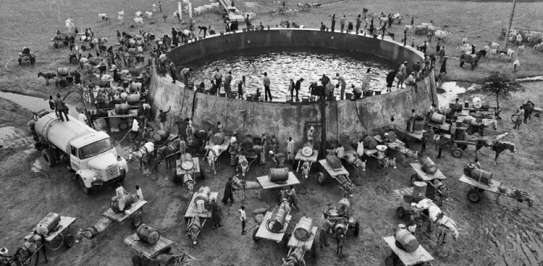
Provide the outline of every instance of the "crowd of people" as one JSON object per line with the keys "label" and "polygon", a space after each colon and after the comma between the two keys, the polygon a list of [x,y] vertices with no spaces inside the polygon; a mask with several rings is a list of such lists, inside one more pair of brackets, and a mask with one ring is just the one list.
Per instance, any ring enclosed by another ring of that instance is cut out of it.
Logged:
{"label": "crowd of people", "polygon": [[[271,101],[275,98],[272,94],[272,88],[277,85],[272,83],[267,72],[263,72],[261,78],[263,87],[258,87],[254,93],[247,93],[246,75],[242,75],[238,80],[233,80],[231,69],[216,69],[208,79],[211,81],[211,86],[206,88],[206,83],[202,80],[194,80],[191,76],[193,70],[188,66],[177,66],[172,62],[168,61],[165,54],[170,48],[174,48],[183,43],[177,41],[179,34],[176,30],[172,29],[172,39],[168,35],[164,36],[155,54],[158,56],[157,68],[161,74],[169,73],[172,77],[174,83],[177,79],[185,84],[186,88],[202,93],[256,101]],[[416,87],[416,83],[428,75],[432,69],[439,68],[438,79],[442,81],[447,71],[447,59],[444,46],[437,40],[435,53],[429,53],[429,41],[425,41],[419,48],[425,55],[425,59],[408,66],[408,62],[404,62],[399,66],[388,73],[386,79],[387,88],[371,88],[369,83],[371,74],[370,67],[362,78],[362,84],[350,84],[352,100],[392,91],[393,83],[397,82],[397,88],[403,88],[407,86]],[[377,37],[375,27],[381,29],[383,39],[386,32],[391,29],[394,21],[402,19],[397,15],[381,13],[379,16],[369,15],[366,9],[363,14],[357,15],[355,23],[349,22],[344,14],[339,20],[339,33],[369,34]],[[325,74],[317,81],[310,81],[306,85],[310,94],[316,96],[320,94],[333,96],[335,89],[339,89],[339,100],[346,99],[346,90],[348,86],[341,73],[336,73],[334,79],[338,81],[334,84]],[[299,92],[304,82],[304,78],[290,78],[288,89],[291,102],[300,102]],[[336,31],[336,17],[334,13],[331,20],[330,28],[321,24],[321,30]],[[254,27],[248,18],[245,22],[247,30],[264,30],[264,26]],[[205,37],[208,27],[199,26],[200,31]],[[404,30],[404,46],[405,42],[407,32]],[[326,97],[332,101],[336,97]],[[319,91],[324,87],[324,92]],[[394,34],[389,34],[392,38]]]}

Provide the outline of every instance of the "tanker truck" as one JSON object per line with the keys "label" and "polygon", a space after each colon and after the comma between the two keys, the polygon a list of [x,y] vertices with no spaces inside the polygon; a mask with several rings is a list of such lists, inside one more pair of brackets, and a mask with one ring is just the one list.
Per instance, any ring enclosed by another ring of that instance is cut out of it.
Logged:
{"label": "tanker truck", "polygon": [[88,126],[83,122],[69,116],[70,121],[60,121],[54,112],[42,111],[34,115],[33,119],[29,124],[30,129],[36,142],[35,146],[37,150],[41,151],[44,161],[51,167],[63,162],[69,162],[69,167],[75,174],[75,178],[78,182],[85,193],[89,193],[92,188],[101,186],[108,183],[123,182],[127,171],[126,162],[124,158],[118,156],[117,152],[112,143],[109,135],[102,131],[97,131]]}

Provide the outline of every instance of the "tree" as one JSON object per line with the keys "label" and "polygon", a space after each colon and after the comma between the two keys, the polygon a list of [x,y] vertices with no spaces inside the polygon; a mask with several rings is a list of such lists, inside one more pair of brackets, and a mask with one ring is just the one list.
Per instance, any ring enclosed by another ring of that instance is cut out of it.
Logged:
{"label": "tree", "polygon": [[486,92],[493,93],[496,97],[496,106],[499,110],[499,96],[506,98],[510,96],[511,92],[517,91],[521,89],[521,85],[515,80],[515,78],[505,73],[497,72],[492,72],[491,75],[486,78],[483,85],[481,89]]}

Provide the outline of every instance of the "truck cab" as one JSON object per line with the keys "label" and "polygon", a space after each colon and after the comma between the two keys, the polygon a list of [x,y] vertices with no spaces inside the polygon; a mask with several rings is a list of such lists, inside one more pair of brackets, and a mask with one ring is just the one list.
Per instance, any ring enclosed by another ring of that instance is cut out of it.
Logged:
{"label": "truck cab", "polygon": [[55,112],[43,111],[34,114],[33,120],[30,121],[29,125],[36,142],[36,148],[40,150],[46,163],[51,167],[61,162],[68,162],[70,168],[75,172],[75,176],[85,193],[88,193],[91,188],[114,182],[122,182],[127,172],[127,163],[125,159],[119,156],[109,136],[106,132],[95,130],[83,122],[71,117],[69,121],[62,121],[56,117]]}
{"label": "truck cab", "polygon": [[70,168],[74,171],[84,191],[88,191],[90,188],[103,185],[107,183],[116,182],[123,182],[127,171],[125,159],[119,157],[116,150],[112,144],[110,137],[104,132],[99,131],[94,133],[77,138],[70,142],[69,159]]}

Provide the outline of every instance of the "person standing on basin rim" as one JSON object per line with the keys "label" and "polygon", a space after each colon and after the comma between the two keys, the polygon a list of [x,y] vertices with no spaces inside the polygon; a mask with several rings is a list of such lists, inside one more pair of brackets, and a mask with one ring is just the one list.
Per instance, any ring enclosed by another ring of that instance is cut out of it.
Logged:
{"label": "person standing on basin rim", "polygon": [[231,94],[231,83],[233,78],[232,77],[231,71],[228,71],[228,73],[225,77],[224,82],[224,88],[226,95],[226,97],[229,97]]}
{"label": "person standing on basin rim", "polygon": [[355,34],[358,34],[360,31],[361,24],[362,20],[361,19],[361,15],[359,14],[356,19]]}
{"label": "person standing on basin rim", "polygon": [[211,93],[214,94],[219,95],[220,91],[220,87],[222,82],[222,75],[217,67],[213,76],[215,82],[214,83],[213,89]]}
{"label": "person standing on basin rim", "polygon": [[299,91],[301,88],[301,84],[304,80],[305,79],[301,78],[297,80],[295,84],[295,92],[296,102],[299,102]]}
{"label": "person standing on basin rim", "polygon": [[343,100],[344,100],[345,90],[347,85],[345,79],[338,73],[336,73],[336,79],[338,80],[340,87],[340,99]]}
{"label": "person standing on basin rim", "polygon": [[294,100],[294,95],[295,83],[293,79],[290,79],[289,87],[290,97],[290,101],[293,102]]}
{"label": "person standing on basin rim", "polygon": [[269,97],[269,101],[272,101],[272,97],[270,87],[270,82],[271,84],[269,77],[267,76],[267,72],[264,72],[263,83],[265,91],[265,101],[268,101],[268,97]]}
{"label": "person standing on basin rim", "polygon": [[331,26],[330,28],[333,33],[335,30],[335,25],[336,21],[335,14],[333,14],[331,20]]}
{"label": "person standing on basin rim", "polygon": [[344,14],[343,16],[340,20],[340,32],[343,33],[345,28],[346,18]]}

